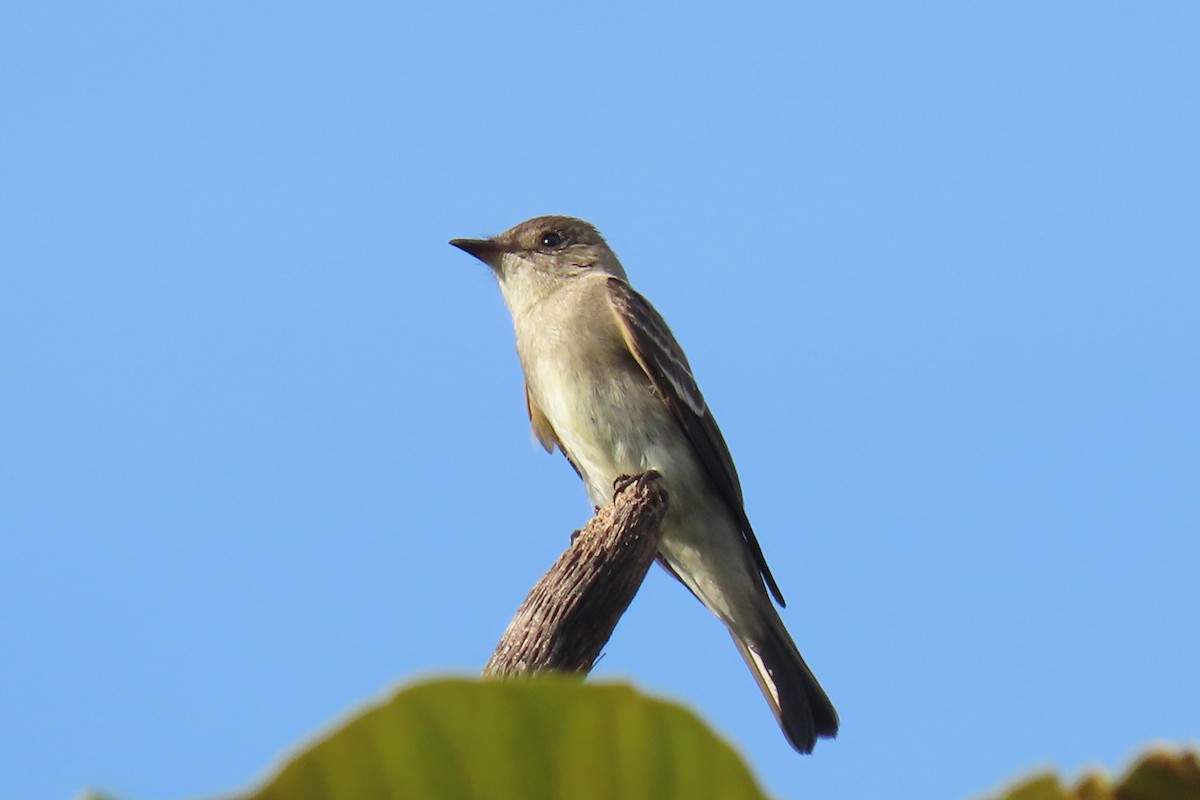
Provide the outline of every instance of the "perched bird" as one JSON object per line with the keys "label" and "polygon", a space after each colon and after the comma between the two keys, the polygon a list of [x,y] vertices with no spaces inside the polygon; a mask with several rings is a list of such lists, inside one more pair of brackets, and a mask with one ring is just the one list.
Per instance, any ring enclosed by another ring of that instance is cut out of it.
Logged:
{"label": "perched bird", "polygon": [[632,289],[622,265],[594,226],[581,220],[561,215],[532,218],[490,239],[455,239],[450,242],[492,268],[514,323],[517,348],[525,379],[527,409],[535,436],[548,451],[561,450],[585,484],[591,502],[598,508],[611,501],[615,479],[656,469],[670,498],[659,550],[659,562],[725,624],[793,748],[811,753],[817,738],[837,735],[838,715],[785,628],[767,593],[784,602],[745,513],[740,483],[726,443],[694,379],[688,361],[663,319],[645,298]]}

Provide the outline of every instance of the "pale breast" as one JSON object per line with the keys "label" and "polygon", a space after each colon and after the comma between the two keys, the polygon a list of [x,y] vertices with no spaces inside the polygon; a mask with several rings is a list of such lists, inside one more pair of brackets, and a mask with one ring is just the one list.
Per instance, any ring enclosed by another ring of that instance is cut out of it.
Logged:
{"label": "pale breast", "polygon": [[684,443],[680,429],[656,395],[649,380],[628,351],[603,290],[603,282],[584,281],[527,311],[517,323],[517,344],[531,397],[547,418],[564,450],[582,473],[593,505],[604,505],[611,498],[613,481],[619,476],[636,474],[652,468],[662,471],[666,452]]}

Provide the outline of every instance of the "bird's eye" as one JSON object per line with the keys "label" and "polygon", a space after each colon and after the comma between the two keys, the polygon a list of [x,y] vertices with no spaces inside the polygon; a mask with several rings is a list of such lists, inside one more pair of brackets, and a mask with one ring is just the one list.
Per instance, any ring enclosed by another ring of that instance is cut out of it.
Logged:
{"label": "bird's eye", "polygon": [[542,235],[540,242],[541,246],[554,249],[560,248],[566,244],[566,239],[560,233],[552,231]]}

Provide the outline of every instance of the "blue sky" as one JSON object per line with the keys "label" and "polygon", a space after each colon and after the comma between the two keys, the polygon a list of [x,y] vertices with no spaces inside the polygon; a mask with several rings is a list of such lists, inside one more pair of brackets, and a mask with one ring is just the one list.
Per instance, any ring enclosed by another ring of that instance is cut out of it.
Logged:
{"label": "blue sky", "polygon": [[135,800],[211,795],[248,785],[294,744],[400,681],[477,672],[524,594],[590,513],[568,464],[540,452],[528,430],[509,320],[490,275],[446,239],[491,234],[538,213],[567,213],[597,223],[684,345],[739,465],[750,517],[789,603],[784,618],[842,715],[842,736],[803,759],[788,748],[724,631],[678,584],[653,570],[595,672],[687,703],[737,745],[776,797],[975,797],[1041,765],[1122,767],[1147,742],[1199,739],[1200,329],[1200,10],[1193,4],[612,4],[588,8],[557,4],[11,4],[0,12],[0,263],[0,354],[0,622],[1,796],[41,800],[99,785]]}

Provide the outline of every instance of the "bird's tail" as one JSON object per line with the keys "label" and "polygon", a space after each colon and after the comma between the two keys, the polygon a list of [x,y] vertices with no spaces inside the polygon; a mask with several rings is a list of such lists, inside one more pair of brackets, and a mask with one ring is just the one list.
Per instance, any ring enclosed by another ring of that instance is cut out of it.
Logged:
{"label": "bird's tail", "polygon": [[768,602],[762,605],[761,623],[752,634],[745,635],[730,631],[740,652],[751,670],[787,739],[796,750],[802,753],[811,753],[818,737],[829,738],[835,737],[839,726],[838,716],[831,702],[802,657],[775,610]]}

